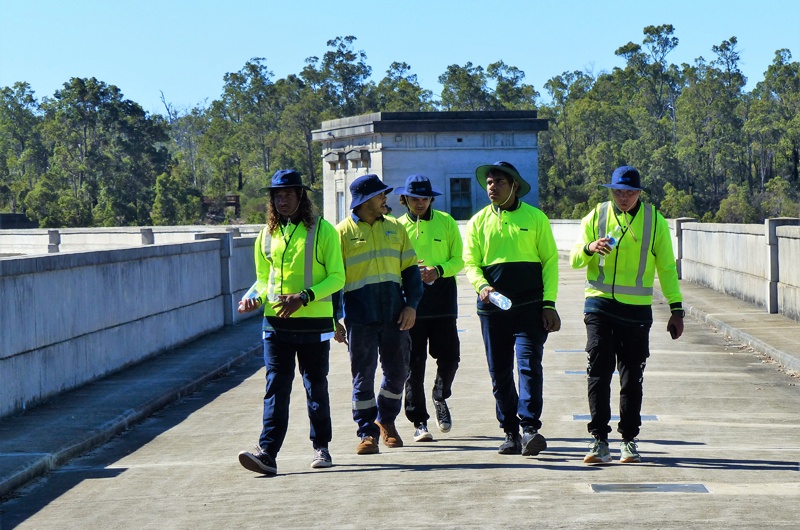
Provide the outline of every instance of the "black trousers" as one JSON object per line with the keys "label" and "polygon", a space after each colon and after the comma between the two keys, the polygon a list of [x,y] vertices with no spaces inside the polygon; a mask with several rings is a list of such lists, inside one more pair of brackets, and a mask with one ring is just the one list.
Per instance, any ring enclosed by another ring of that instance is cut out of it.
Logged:
{"label": "black trousers", "polygon": [[600,313],[586,313],[584,319],[587,331],[587,359],[588,398],[591,416],[588,430],[595,438],[606,439],[611,431],[610,387],[615,365],[619,372],[620,382],[619,422],[617,430],[625,440],[631,440],[639,434],[641,423],[641,410],[643,394],[643,374],[649,353],[649,337],[650,325],[620,325],[610,318]]}
{"label": "black trousers", "polygon": [[408,420],[415,424],[426,423],[430,417],[427,411],[424,390],[424,379],[429,346],[431,355],[437,362],[437,372],[432,393],[433,400],[442,401],[451,396],[451,390],[460,359],[460,342],[458,336],[455,317],[419,319],[409,331],[412,343],[408,377],[405,384],[405,413]]}

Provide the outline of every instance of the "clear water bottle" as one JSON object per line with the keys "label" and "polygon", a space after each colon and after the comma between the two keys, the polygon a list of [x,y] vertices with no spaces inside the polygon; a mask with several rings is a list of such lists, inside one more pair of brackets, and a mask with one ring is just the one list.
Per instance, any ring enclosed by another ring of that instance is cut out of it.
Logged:
{"label": "clear water bottle", "polygon": [[489,298],[492,303],[498,307],[503,310],[508,310],[512,306],[512,302],[508,298],[501,294],[495,291],[495,292],[490,293]]}
{"label": "clear water bottle", "polygon": [[607,244],[609,248],[609,250],[613,250],[616,246],[618,244],[619,240],[623,234],[621,227],[617,224],[606,236],[609,240]]}

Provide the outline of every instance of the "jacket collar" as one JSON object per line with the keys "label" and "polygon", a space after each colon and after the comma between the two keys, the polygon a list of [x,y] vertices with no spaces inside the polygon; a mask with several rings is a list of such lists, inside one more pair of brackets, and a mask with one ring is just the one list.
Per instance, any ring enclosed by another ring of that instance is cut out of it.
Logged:
{"label": "jacket collar", "polygon": [[[429,207],[425,214],[419,217],[419,220],[426,221],[430,221],[433,216],[433,208]],[[408,209],[407,214],[411,221],[415,222],[418,220],[416,215],[415,215]]]}

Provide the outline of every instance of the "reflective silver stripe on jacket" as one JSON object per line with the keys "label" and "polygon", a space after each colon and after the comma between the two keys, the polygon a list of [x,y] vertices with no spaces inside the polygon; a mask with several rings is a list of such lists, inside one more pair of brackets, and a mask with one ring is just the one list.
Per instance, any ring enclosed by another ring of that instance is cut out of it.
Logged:
{"label": "reflective silver stripe on jacket", "polygon": [[[608,285],[604,283],[604,258],[600,256],[599,269],[599,275],[597,280],[586,280],[586,286],[608,294],[616,293],[637,296],[653,296],[653,287],[643,287],[643,278],[646,270],[647,260],[647,254],[650,248],[650,242],[653,231],[653,207],[644,203],[640,204],[644,214],[642,240],[636,282],[635,286]],[[598,231],[599,237],[605,237],[607,222],[607,216],[610,202],[606,202],[601,205],[599,214]]]}
{"label": "reflective silver stripe on jacket", "polygon": [[[607,233],[607,215],[610,202],[605,202],[601,204],[598,216],[598,239],[605,237]],[[601,254],[599,258],[599,274],[597,281],[602,284],[604,280],[604,258]]]}
{"label": "reflective silver stripe on jacket", "polygon": [[[316,233],[320,222],[320,218],[318,215],[314,220],[312,227],[307,231],[305,246],[304,269],[304,284],[306,289],[313,287],[313,265],[316,254],[315,253],[316,246],[315,243]],[[332,301],[332,297],[330,295],[321,299],[317,299],[314,301]]]}
{"label": "reflective silver stripe on jacket", "polygon": [[275,268],[273,265],[272,260],[271,249],[272,237],[268,227],[263,230],[264,235],[262,239],[262,251],[266,259],[270,264],[270,273],[268,281],[267,301],[273,302],[277,300],[275,293]]}

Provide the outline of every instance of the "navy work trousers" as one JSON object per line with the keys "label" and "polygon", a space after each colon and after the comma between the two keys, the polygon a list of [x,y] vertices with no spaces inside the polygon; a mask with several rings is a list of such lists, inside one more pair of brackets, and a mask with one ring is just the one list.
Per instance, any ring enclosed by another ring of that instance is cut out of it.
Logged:
{"label": "navy work trousers", "polygon": [[[375,421],[387,424],[393,424],[401,409],[402,390],[407,377],[411,342],[408,331],[401,331],[397,322],[362,324],[345,319],[350,352],[351,370],[353,381],[353,418],[357,425],[357,433],[360,438],[368,436],[379,437],[380,431]],[[383,378],[377,400],[374,391],[376,370],[379,358],[383,374]]]}
{"label": "navy work trousers", "polygon": [[411,350],[408,379],[405,384],[405,413],[408,420],[415,424],[426,423],[430,417],[427,411],[424,390],[424,379],[429,347],[431,357],[437,361],[437,371],[432,393],[433,400],[442,401],[450,397],[452,385],[460,360],[460,346],[455,317],[438,318],[417,319],[410,332]]}
{"label": "navy work trousers", "polygon": [[619,372],[620,382],[619,422],[618,431],[624,440],[631,440],[639,434],[641,423],[641,410],[643,395],[643,374],[649,353],[649,337],[650,325],[620,325],[610,318],[599,313],[585,313],[584,320],[587,331],[587,359],[588,398],[591,416],[588,430],[596,439],[606,439],[611,430],[610,388],[615,365]]}
{"label": "navy work trousers", "polygon": [[331,420],[327,377],[329,369],[329,358],[330,344],[328,340],[312,343],[299,344],[282,341],[273,336],[269,336],[264,341],[264,357],[267,370],[263,414],[263,428],[259,443],[262,450],[276,457],[281,447],[287,432],[291,389],[295,371],[295,355],[306,391],[308,415],[310,420],[310,438],[315,448],[327,447],[332,438]]}
{"label": "navy work trousers", "polygon": [[[542,323],[542,307],[536,303],[522,306],[513,306],[508,310],[479,315],[489,370],[496,402],[496,415],[502,429],[508,433],[518,433],[521,425],[523,429],[530,427],[538,430],[541,426],[543,375],[542,369],[543,347],[548,335]],[[519,384],[519,395],[516,389],[513,375],[516,356]]]}

